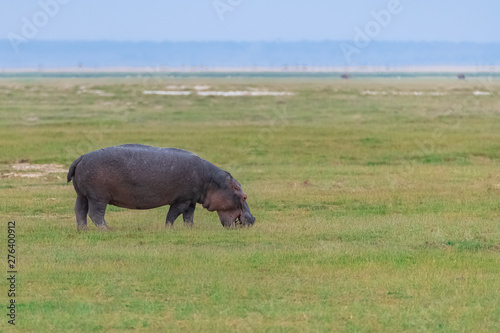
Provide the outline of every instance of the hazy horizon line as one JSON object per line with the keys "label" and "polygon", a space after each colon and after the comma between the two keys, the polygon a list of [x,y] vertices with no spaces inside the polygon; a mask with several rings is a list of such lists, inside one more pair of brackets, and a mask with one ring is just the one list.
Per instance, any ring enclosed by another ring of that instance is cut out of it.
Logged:
{"label": "hazy horizon line", "polygon": [[[273,40],[193,40],[145,40],[105,39],[38,39],[34,40],[30,40],[29,43],[44,42],[103,42],[126,43],[157,43],[155,44],[164,43],[302,43],[306,42],[310,43],[341,42],[352,42],[352,39],[330,39],[314,40],[310,39],[294,40],[275,39]],[[372,40],[371,43],[427,43],[431,44],[436,43],[461,44],[500,44],[500,41],[490,41],[486,42],[482,41],[460,41],[438,40]],[[10,40],[6,38],[0,38],[0,42],[10,42]]]}

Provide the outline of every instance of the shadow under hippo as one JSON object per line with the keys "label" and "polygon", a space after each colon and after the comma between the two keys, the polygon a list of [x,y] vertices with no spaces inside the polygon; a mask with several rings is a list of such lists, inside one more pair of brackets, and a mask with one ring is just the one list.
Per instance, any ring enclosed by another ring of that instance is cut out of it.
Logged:
{"label": "shadow under hippo", "polygon": [[253,225],[255,221],[246,202],[247,197],[238,182],[227,172],[190,152],[174,148],[160,148],[137,144],[127,144],[102,149],[82,155],[71,164],[67,177],[68,182],[72,180],[77,195],[75,210],[78,231],[87,228],[87,213],[97,227],[108,230],[104,217],[107,204],[130,209],[150,209],[166,205],[170,205],[166,220],[166,226],[172,226],[177,217],[182,213],[185,224],[192,226],[196,202],[200,204],[209,211],[217,211],[223,227],[231,227],[240,224],[248,226]]}

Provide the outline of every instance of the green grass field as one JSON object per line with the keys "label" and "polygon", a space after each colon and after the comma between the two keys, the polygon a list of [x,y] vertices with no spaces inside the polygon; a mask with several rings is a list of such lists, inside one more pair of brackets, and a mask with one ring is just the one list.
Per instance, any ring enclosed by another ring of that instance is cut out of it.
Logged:
{"label": "green grass field", "polygon": [[[500,332],[500,83],[476,78],[460,82],[454,78],[371,78],[344,80],[330,78],[186,77],[132,77],[70,78],[4,77],[0,79],[0,210],[3,227],[4,282],[0,288],[3,312],[0,330],[35,332],[117,332],[121,331],[182,332]],[[89,232],[77,232],[73,208],[76,196],[72,184],[65,183],[66,173],[15,169],[20,162],[35,164],[57,164],[67,169],[74,159],[93,150],[122,143],[139,143],[190,150],[233,174],[248,195],[249,206],[257,220],[253,228],[225,230],[215,214],[197,207],[193,229],[186,228],[179,218],[173,230],[164,230],[167,207],[142,212],[108,206],[106,217],[112,232],[99,232],[89,220]],[[16,220],[17,315],[15,328],[7,324],[7,221]],[[261,90],[294,92],[294,96],[197,96],[195,85],[210,85],[209,90]],[[143,90],[164,90],[192,90],[189,96],[144,95]]]}

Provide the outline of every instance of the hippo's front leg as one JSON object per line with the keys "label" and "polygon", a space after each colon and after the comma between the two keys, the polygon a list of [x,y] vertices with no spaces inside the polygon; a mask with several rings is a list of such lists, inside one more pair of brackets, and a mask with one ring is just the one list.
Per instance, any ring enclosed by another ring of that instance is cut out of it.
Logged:
{"label": "hippo's front leg", "polygon": [[196,207],[196,203],[191,203],[187,209],[183,212],[183,218],[185,225],[191,227],[193,226],[194,212]]}
{"label": "hippo's front leg", "polygon": [[[191,205],[191,202],[187,201],[188,202],[184,202],[176,203],[171,205],[167,215],[166,222],[166,227],[172,227],[174,222],[180,214],[183,214],[189,210]],[[195,214],[194,213],[194,209],[193,207],[191,215]],[[192,217],[191,220],[192,222]]]}

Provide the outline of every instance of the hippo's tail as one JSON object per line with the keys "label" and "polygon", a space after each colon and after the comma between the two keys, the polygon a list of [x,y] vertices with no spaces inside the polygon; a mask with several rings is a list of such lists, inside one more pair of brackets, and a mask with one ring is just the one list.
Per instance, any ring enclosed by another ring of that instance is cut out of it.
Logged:
{"label": "hippo's tail", "polygon": [[75,174],[75,171],[76,167],[78,164],[82,159],[84,155],[82,155],[72,163],[69,169],[67,176],[67,182],[70,182],[73,178]]}

